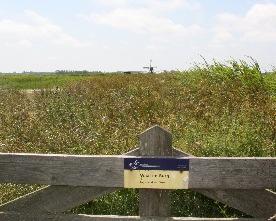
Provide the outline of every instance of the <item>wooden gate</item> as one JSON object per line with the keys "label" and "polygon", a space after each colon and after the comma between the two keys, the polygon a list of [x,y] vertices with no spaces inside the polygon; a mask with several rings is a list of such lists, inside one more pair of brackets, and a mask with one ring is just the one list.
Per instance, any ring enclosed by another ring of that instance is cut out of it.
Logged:
{"label": "wooden gate", "polygon": [[[194,157],[172,147],[172,134],[159,126],[155,126],[140,134],[140,147],[120,156],[93,156],[28,154],[0,153],[0,183],[33,184],[50,185],[0,206],[0,221],[70,221],[112,221],[123,220],[127,221],[144,220],[159,221],[184,220],[275,220],[276,208],[276,195],[271,189],[276,189],[276,158],[271,157],[259,158],[234,158],[224,157],[220,158]],[[139,216],[100,216],[67,214],[63,213],[77,206],[124,187],[124,160],[130,156],[158,158],[189,159],[189,178],[187,188],[234,208],[255,218],[200,218],[170,217],[170,201],[168,189],[139,189]]]}

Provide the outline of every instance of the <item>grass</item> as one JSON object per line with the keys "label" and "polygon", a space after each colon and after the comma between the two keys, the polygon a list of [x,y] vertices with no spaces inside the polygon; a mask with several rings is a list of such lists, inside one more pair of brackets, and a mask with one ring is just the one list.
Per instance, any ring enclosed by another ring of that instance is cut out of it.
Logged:
{"label": "grass", "polygon": [[7,75],[0,75],[0,88],[9,89],[40,89],[49,88],[62,87],[67,85],[71,83],[72,82],[77,81],[91,77],[88,75],[59,75],[55,74],[43,75],[27,74],[9,75],[5,74]]}
{"label": "grass", "polygon": [[[0,152],[27,152],[50,153],[85,154],[122,154],[138,145],[137,134],[156,123],[168,129],[173,133],[173,146],[198,156],[276,156],[275,117],[276,107],[274,81],[275,72],[269,76],[262,75],[257,65],[234,61],[226,65],[218,63],[197,67],[184,72],[155,75],[124,75],[116,74],[96,75],[80,81],[73,81],[69,84],[65,84],[62,90],[46,90],[36,91],[31,98],[19,90],[2,90],[0,98]],[[173,191],[172,215],[180,216],[232,217],[245,215],[222,204],[213,201],[190,191]],[[125,189],[98,199],[74,209],[73,212],[97,214],[107,214],[136,215],[138,211],[138,198],[136,190],[130,190]],[[0,189],[0,201],[5,202],[38,187],[7,185],[2,185]]]}
{"label": "grass", "polygon": [[274,98],[276,97],[276,70],[275,72],[269,73],[264,75],[264,79],[269,89],[271,94],[273,94]]}

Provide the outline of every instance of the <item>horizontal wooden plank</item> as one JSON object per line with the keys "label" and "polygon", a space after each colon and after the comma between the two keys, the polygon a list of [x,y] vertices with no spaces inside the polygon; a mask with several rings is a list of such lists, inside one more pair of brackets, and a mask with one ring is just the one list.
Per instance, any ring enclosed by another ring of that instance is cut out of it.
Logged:
{"label": "horizontal wooden plank", "polygon": [[138,220],[145,221],[264,221],[268,219],[263,219],[257,218],[259,219],[243,218],[195,218],[191,217],[185,218],[179,217],[175,218],[153,217],[148,217],[126,216],[95,216],[87,215],[59,214],[53,214],[55,215],[47,214],[43,214],[38,216],[22,214],[12,213],[6,213],[0,212],[0,220],[11,221],[120,221],[118,220],[127,221],[140,221]]}
{"label": "horizontal wooden plank", "polygon": [[47,155],[41,154],[0,154],[0,182],[13,183],[35,184],[56,185],[85,186],[121,187],[123,187],[123,163],[122,156],[87,156],[57,155],[51,154]]}
{"label": "horizontal wooden plank", "polygon": [[36,191],[16,199],[0,206],[0,211],[10,211],[24,213],[40,214],[43,213],[61,213],[71,209],[85,203],[93,200],[97,198],[106,194],[111,193],[119,189],[120,188],[104,187],[90,187],[60,186],[49,186]]}
{"label": "horizontal wooden plank", "polygon": [[[0,205],[0,211],[10,211],[22,213],[42,214],[43,213],[61,213],[69,210],[82,204],[86,203],[106,194],[111,193],[121,188],[107,187],[98,187],[66,186],[49,186],[33,192],[26,195],[13,200],[3,205]],[[139,147],[124,154],[130,156],[139,154]]]}
{"label": "horizontal wooden plank", "polygon": [[223,158],[192,158],[190,162],[190,167],[189,188],[198,189],[204,188],[205,189],[257,189],[276,188],[276,158]]}
{"label": "horizontal wooden plank", "polygon": [[210,198],[228,205],[229,206],[245,213],[254,217],[263,217],[268,218],[272,216],[276,213],[276,193],[272,192],[273,191],[262,189],[264,190],[242,190],[234,189],[228,190],[198,189],[197,192],[202,194]]}
{"label": "horizontal wooden plank", "polygon": [[[215,189],[198,189],[195,191],[212,199],[223,203],[253,217],[260,218],[268,218],[272,216],[276,213],[276,193],[272,191],[265,189],[248,190],[232,189],[217,190]],[[180,150],[173,148],[174,156],[179,156],[183,157],[192,156]]]}
{"label": "horizontal wooden plank", "polygon": [[[0,154],[0,183],[16,183],[35,184],[58,185],[81,186],[123,187],[123,160],[125,156],[83,156],[61,155],[25,154],[12,154]],[[276,187],[276,158],[198,158],[194,157],[190,159],[189,189],[263,189]]]}

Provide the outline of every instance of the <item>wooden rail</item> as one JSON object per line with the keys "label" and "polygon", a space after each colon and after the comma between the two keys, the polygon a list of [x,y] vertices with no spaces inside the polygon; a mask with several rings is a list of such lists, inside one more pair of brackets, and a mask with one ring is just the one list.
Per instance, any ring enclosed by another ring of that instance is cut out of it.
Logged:
{"label": "wooden rail", "polygon": [[[76,221],[97,220],[154,220],[158,221],[183,220],[266,220],[276,214],[276,194],[268,189],[276,189],[276,158],[271,157],[261,158],[245,158],[213,157],[209,158],[192,156],[172,148],[172,135],[158,125],[147,130],[140,135],[140,143],[139,147],[124,155],[116,156],[89,156],[29,154],[0,153],[0,183],[39,184],[52,185],[0,206],[0,220],[10,221],[21,220],[35,221],[54,220],[63,221],[72,220]],[[154,157],[189,159],[189,179],[188,188],[200,193],[208,197],[224,203],[258,219],[222,219],[190,218],[170,218],[170,206],[169,190],[140,189],[140,217],[94,216],[65,214],[61,213],[105,194],[113,192],[124,187],[124,159],[130,156]]]}
{"label": "wooden rail", "polygon": [[[35,184],[54,185],[85,186],[119,187],[124,187],[124,160],[128,156],[84,156],[62,155],[24,154],[0,153],[0,183],[7,183]],[[258,189],[275,188],[276,180],[276,162],[275,158],[268,157],[264,158],[226,158],[216,157],[212,158],[198,157],[189,158],[190,163],[189,178],[189,189]],[[179,159],[187,159],[183,157]]]}
{"label": "wooden rail", "polygon": [[119,220],[126,221],[181,221],[264,221],[268,219],[260,218],[254,218],[256,219],[248,218],[207,218],[179,217],[172,217],[168,218],[164,217],[150,217],[144,218],[146,217],[132,216],[106,216],[100,215],[96,216],[88,215],[79,215],[65,214],[67,215],[61,214],[42,214],[41,216],[29,215],[23,214],[25,215],[14,213],[1,213],[0,211],[0,220],[7,221],[15,221],[15,220],[19,221],[23,220],[30,221],[47,221],[51,220],[58,221],[121,221]]}

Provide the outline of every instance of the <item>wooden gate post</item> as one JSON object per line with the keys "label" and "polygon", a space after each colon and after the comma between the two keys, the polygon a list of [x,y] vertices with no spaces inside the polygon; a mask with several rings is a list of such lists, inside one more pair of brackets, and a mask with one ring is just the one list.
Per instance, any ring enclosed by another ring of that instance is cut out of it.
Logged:
{"label": "wooden gate post", "polygon": [[[164,129],[159,126],[153,126],[145,131],[139,136],[140,140],[140,156],[172,156],[172,137],[171,133]],[[163,217],[170,217],[170,205],[169,192],[170,191],[166,190],[141,189],[140,188],[139,197],[139,215],[142,217],[156,216]]]}

